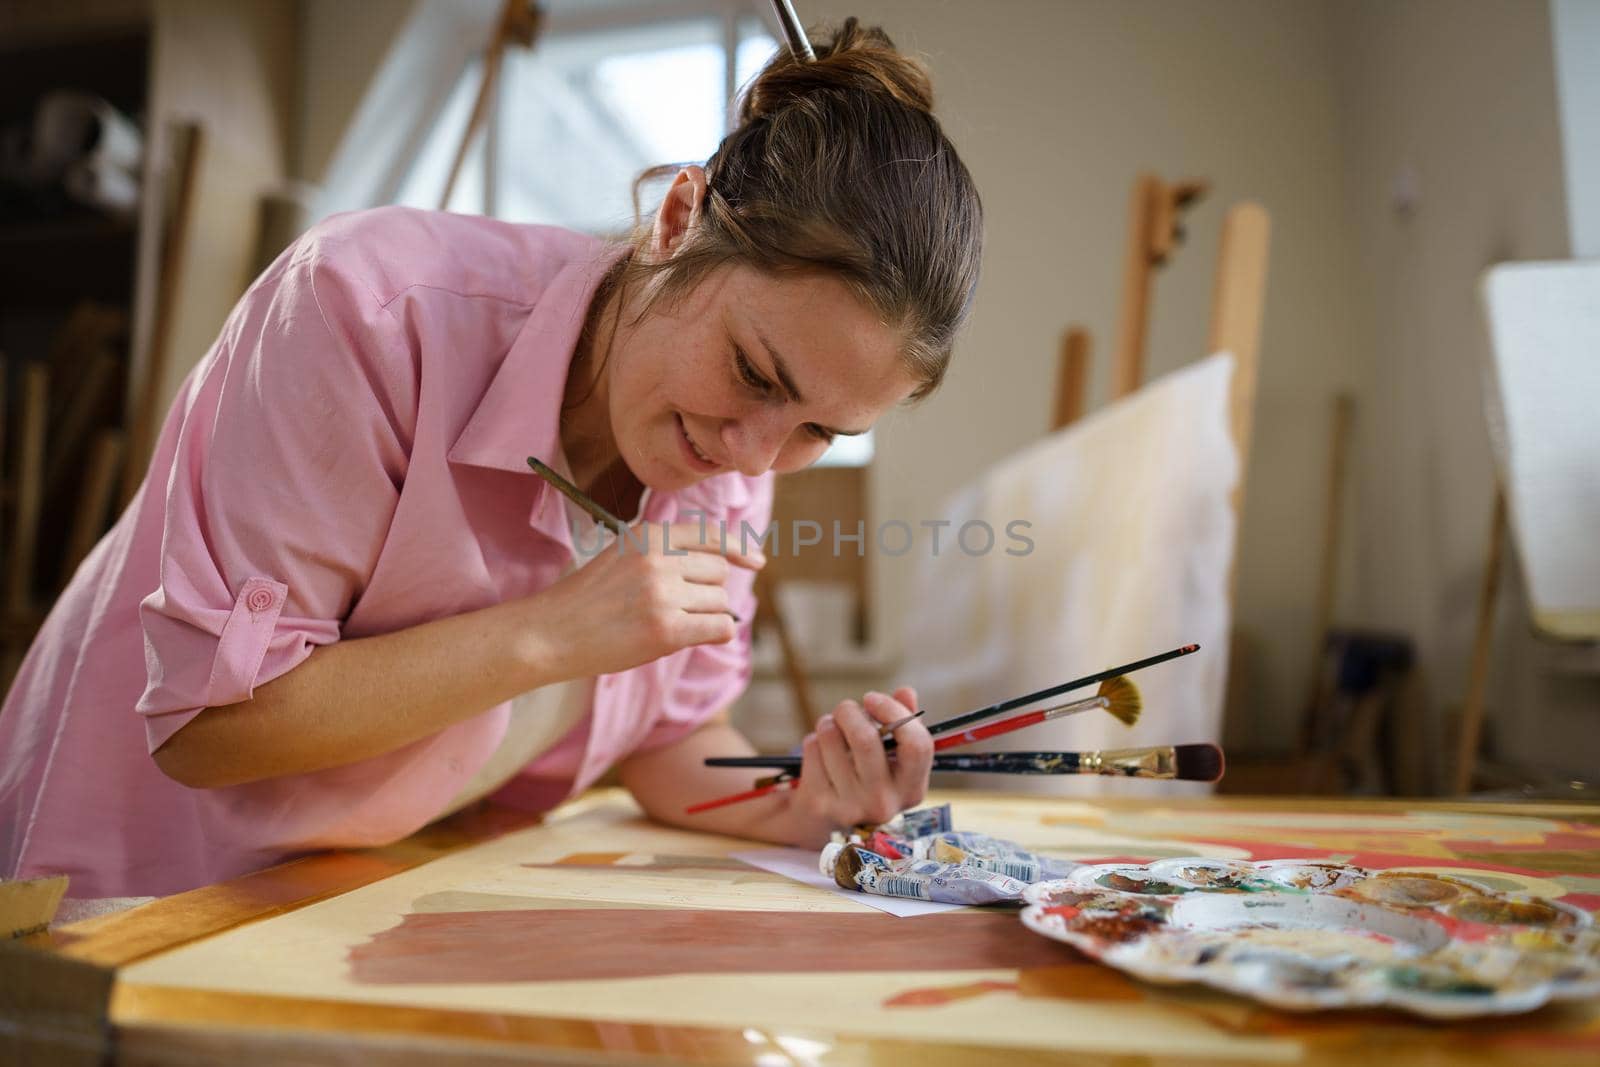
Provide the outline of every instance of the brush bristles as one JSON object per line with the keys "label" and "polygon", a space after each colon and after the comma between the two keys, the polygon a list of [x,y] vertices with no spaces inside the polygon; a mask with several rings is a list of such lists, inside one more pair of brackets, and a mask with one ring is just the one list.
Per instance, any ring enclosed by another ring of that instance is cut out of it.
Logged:
{"label": "brush bristles", "polygon": [[1224,774],[1224,756],[1221,747],[1210,743],[1173,745],[1176,768],[1176,778],[1183,780],[1210,782],[1218,781]]}
{"label": "brush bristles", "polygon": [[1098,695],[1108,701],[1106,710],[1124,724],[1128,726],[1134,725],[1140,717],[1142,703],[1139,691],[1135,684],[1124,676],[1116,676],[1100,684]]}

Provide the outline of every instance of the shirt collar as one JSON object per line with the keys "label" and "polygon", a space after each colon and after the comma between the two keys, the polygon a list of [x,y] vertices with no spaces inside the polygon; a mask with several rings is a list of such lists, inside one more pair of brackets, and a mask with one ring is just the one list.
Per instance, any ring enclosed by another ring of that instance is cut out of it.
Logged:
{"label": "shirt collar", "polygon": [[585,239],[546,284],[484,395],[446,456],[453,462],[532,475],[525,458],[534,455],[555,467],[560,451],[559,428],[566,381],[578,339],[589,304],[606,271],[627,248]]}

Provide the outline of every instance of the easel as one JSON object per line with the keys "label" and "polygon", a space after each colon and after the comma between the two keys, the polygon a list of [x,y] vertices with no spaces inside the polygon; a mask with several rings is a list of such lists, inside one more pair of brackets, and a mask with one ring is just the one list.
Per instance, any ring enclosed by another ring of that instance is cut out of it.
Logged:
{"label": "easel", "polygon": [[526,49],[534,46],[545,24],[545,12],[539,3],[528,0],[505,0],[484,53],[482,74],[470,117],[457,148],[439,203],[439,210],[447,210],[454,187],[471,145],[486,119],[503,64],[503,57],[508,46],[513,45]]}
{"label": "easel", "polygon": [[[1240,460],[1240,476],[1231,501],[1237,518],[1242,512],[1245,473],[1250,447],[1270,235],[1270,218],[1261,206],[1247,202],[1231,207],[1225,217],[1213,284],[1212,312],[1205,352],[1231,351],[1235,360],[1228,422]],[[1139,175],[1131,192],[1117,343],[1113,361],[1111,399],[1123,398],[1142,386],[1148,320],[1155,272],[1170,261],[1183,237],[1181,215],[1203,195],[1208,183],[1192,179],[1168,183],[1150,174]],[[1090,361],[1090,334],[1080,325],[1066,328],[1059,349],[1055,403],[1051,423],[1052,432],[1073,424],[1085,412]],[[1232,644],[1228,675],[1237,678],[1242,644],[1237,638]],[[1227,577],[1230,608],[1235,598],[1237,554]]]}
{"label": "easel", "polygon": [[[1249,452],[1270,237],[1270,217],[1261,206],[1247,201],[1230,207],[1225,217],[1216,268],[1206,352],[1230,351],[1235,361],[1230,403],[1230,429],[1242,462]],[[1208,183],[1193,179],[1168,183],[1148,173],[1137,176],[1131,195],[1117,343],[1112,365],[1112,400],[1133,393],[1142,385],[1148,320],[1155,271],[1168,263],[1184,235],[1180,217],[1207,191]],[[1053,430],[1069,425],[1084,413],[1090,357],[1090,335],[1076,324],[1065,331],[1060,350]],[[1236,514],[1243,503],[1243,473],[1233,499]]]}

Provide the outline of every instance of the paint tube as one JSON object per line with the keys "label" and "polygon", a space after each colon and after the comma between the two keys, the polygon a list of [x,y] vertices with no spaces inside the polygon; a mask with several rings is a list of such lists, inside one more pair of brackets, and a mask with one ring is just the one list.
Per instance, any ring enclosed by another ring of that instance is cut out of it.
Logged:
{"label": "paint tube", "polygon": [[920,809],[904,813],[896,820],[899,825],[894,827],[895,835],[913,839],[951,830],[953,823],[951,815],[950,805],[946,803],[935,807]]}
{"label": "paint tube", "polygon": [[920,838],[911,843],[911,855],[917,859],[927,859],[950,864],[962,864],[996,872],[1026,883],[1031,883],[1065,877],[1081,865],[1071,861],[1040,855],[1023,849],[1012,842],[969,831],[947,831]]}
{"label": "paint tube", "polygon": [[890,859],[903,859],[912,857],[913,842],[892,836],[878,829],[864,843],[873,852]]}
{"label": "paint tube", "polygon": [[944,903],[978,905],[1019,900],[1026,884],[1000,873],[962,864],[948,864],[930,860],[894,862],[855,843],[826,845],[819,859],[820,869],[842,887],[870,893]]}

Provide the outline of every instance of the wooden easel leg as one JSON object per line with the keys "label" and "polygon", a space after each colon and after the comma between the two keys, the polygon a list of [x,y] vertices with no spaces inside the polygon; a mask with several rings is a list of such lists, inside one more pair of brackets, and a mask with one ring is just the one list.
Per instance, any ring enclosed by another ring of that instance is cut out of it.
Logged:
{"label": "wooden easel leg", "polygon": [[1071,326],[1063,334],[1058,371],[1056,403],[1052,421],[1052,430],[1059,430],[1077,421],[1082,415],[1086,407],[1090,352],[1090,337],[1087,330],[1079,326]]}
{"label": "wooden easel leg", "polygon": [[1482,728],[1489,662],[1492,646],[1493,626],[1507,525],[1507,507],[1503,489],[1497,486],[1493,503],[1489,544],[1479,601],[1477,624],[1466,696],[1461,724],[1453,790],[1458,794],[1470,791],[1476,763]]}
{"label": "wooden easel leg", "polygon": [[794,702],[794,708],[801,737],[810,732],[819,718],[801,655],[788,628],[777,594],[778,583],[763,576],[757,576],[757,595],[770,604],[768,617],[774,624],[779,640],[785,673]]}

